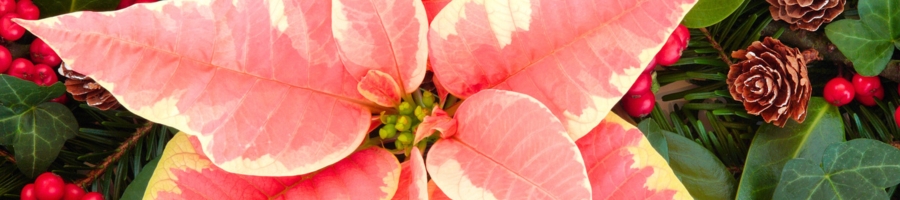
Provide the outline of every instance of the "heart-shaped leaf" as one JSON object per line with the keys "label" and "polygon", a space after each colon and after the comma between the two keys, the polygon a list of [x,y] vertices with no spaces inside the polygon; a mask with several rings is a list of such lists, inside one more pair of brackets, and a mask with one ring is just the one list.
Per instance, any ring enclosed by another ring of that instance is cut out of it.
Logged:
{"label": "heart-shaped leaf", "polygon": [[573,139],[580,138],[598,124],[642,72],[696,0],[643,1],[603,0],[578,1],[537,0],[502,1],[459,0],[450,2],[432,21],[429,34],[430,59],[435,75],[449,92],[458,97],[465,98],[489,88],[508,90],[526,94],[537,99],[549,108],[562,122]]}
{"label": "heart-shaped leaf", "polygon": [[900,49],[900,2],[896,1],[872,0],[860,0],[858,3],[859,20],[847,19],[840,20],[830,24],[825,29],[827,37],[834,43],[843,54],[853,62],[855,70],[860,74],[866,76],[874,76],[879,74],[886,66],[892,56],[894,49],[893,45]]}
{"label": "heart-shaped leaf", "polygon": [[657,151],[661,149],[651,138],[650,135],[657,135],[664,140],[662,147],[669,156],[668,164],[690,193],[696,199],[732,199],[736,192],[737,182],[732,174],[726,168],[717,156],[701,145],[683,136],[661,129],[653,119],[646,119],[639,124],[639,127]]}
{"label": "heart-shaped leaf", "polygon": [[401,164],[401,176],[400,174],[398,189],[393,198],[395,200],[410,200],[414,199],[423,200],[427,200],[429,195],[427,185],[428,182],[426,169],[422,155],[418,148],[413,147],[407,161]]}
{"label": "heart-shaped leaf", "polygon": [[610,114],[596,127],[584,137],[576,142],[584,159],[593,192],[593,199],[691,199],[690,195],[663,158],[654,149],[649,142],[639,130],[615,114]]}
{"label": "heart-shaped leaf", "polygon": [[390,199],[396,190],[400,173],[400,165],[393,154],[383,149],[373,148],[356,152],[343,160],[319,171],[307,175],[284,177],[267,177],[242,175],[227,172],[217,167],[198,149],[199,141],[180,132],[168,143],[148,185],[143,199],[189,199],[193,200],[268,199]]}
{"label": "heart-shaped leaf", "polygon": [[810,99],[807,112],[808,116],[805,122],[800,124],[790,120],[782,129],[770,124],[765,124],[758,129],[749,150],[737,194],[737,199],[771,199],[783,167],[790,159],[801,158],[812,160],[820,160],[827,146],[844,141],[844,132],[843,123],[838,109],[820,97],[814,97]]}
{"label": "heart-shaped leaf", "polygon": [[451,199],[471,198],[482,199],[513,199],[526,194],[531,198],[540,199],[590,199],[591,190],[585,170],[585,165],[575,144],[567,135],[563,126],[546,107],[535,99],[520,93],[492,89],[482,91],[472,96],[459,106],[455,116],[458,132],[451,137],[437,141],[429,151],[426,163],[429,173],[437,185]]}
{"label": "heart-shaped leaf", "polygon": [[15,20],[54,48],[68,66],[91,77],[112,93],[123,106],[144,118],[176,128],[199,138],[204,151],[216,165],[229,172],[254,175],[283,176],[306,174],[337,162],[352,153],[362,141],[370,125],[371,113],[385,109],[362,97],[357,88],[359,82],[371,69],[393,75],[406,91],[413,90],[422,79],[426,60],[425,39],[426,17],[420,0],[371,0],[313,1],[206,0],[202,1],[165,1],[157,3],[135,5],[123,10],[103,13],[81,12],[35,21]]}
{"label": "heart-shaped leaf", "polygon": [[702,28],[710,26],[720,22],[733,13],[745,0],[699,0],[696,4],[687,14],[684,18],[683,24],[687,27],[692,28]]}
{"label": "heart-shaped leaf", "polygon": [[30,177],[35,177],[46,170],[57,156],[66,140],[74,138],[78,128],[77,121],[69,109],[59,103],[46,102],[61,95],[66,90],[62,83],[56,83],[45,88],[29,81],[6,75],[0,75],[0,145],[7,145],[13,149],[19,170]]}
{"label": "heart-shaped leaf", "polygon": [[833,144],[826,149],[820,163],[807,159],[800,158],[791,160],[785,165],[777,188],[773,199],[888,199],[889,195],[885,192],[885,188],[900,183],[900,158],[900,150],[890,145],[872,139],[858,139],[841,143]]}

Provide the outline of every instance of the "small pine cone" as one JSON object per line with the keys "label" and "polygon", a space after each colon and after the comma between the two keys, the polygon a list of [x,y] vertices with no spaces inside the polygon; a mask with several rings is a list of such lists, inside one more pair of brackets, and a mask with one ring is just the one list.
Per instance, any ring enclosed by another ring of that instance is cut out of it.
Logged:
{"label": "small pine cone", "polygon": [[763,42],[755,41],[747,49],[733,52],[732,56],[742,61],[731,65],[726,81],[731,95],[737,101],[742,102],[749,114],[762,116],[765,121],[780,127],[784,127],[789,117],[800,123],[805,121],[808,103],[812,91],[807,70],[807,63],[819,59],[818,52],[812,49],[801,52],[799,49],[786,46],[776,39],[766,37]]}
{"label": "small pine cone", "polygon": [[846,0],[766,0],[770,5],[769,10],[774,20],[779,21],[784,21],[791,25],[791,30],[803,29],[809,31],[816,31],[824,23],[830,22],[836,17],[843,12]]}
{"label": "small pine cone", "polygon": [[101,86],[92,79],[69,69],[63,64],[60,68],[60,74],[68,78],[64,84],[68,93],[72,94],[73,98],[78,101],[86,101],[88,105],[102,110],[117,109],[120,105],[113,95],[107,90]]}

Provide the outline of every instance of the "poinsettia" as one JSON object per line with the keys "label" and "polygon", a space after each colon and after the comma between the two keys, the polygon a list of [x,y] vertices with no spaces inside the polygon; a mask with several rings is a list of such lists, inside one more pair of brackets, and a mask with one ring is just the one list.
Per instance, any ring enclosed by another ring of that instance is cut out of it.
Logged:
{"label": "poinsettia", "polygon": [[[472,196],[510,198],[527,193],[537,198],[585,199],[605,195],[633,195],[671,198],[688,195],[669,169],[638,131],[607,112],[641,72],[695,0],[663,1],[450,1],[428,26],[424,4],[417,0],[254,1],[250,0],[200,0],[196,1],[164,1],[106,13],[84,12],[35,21],[16,20],[50,45],[72,69],[92,77],[117,97],[124,107],[152,121],[172,126],[191,136],[173,139],[148,188],[146,198],[222,198],[281,197],[316,194],[328,200],[347,193],[356,198],[391,198],[402,187],[403,196],[423,198],[426,172],[448,197]],[[427,58],[432,62],[436,83],[454,95],[466,99],[451,115],[437,108],[420,126],[422,139],[433,127],[443,131],[440,140],[431,148],[425,161],[414,148],[405,170],[389,152],[375,148],[359,148],[370,129],[374,114],[396,112],[418,87],[424,77]],[[609,136],[602,131],[620,133],[624,139],[595,139]],[[594,159],[615,154],[615,159]],[[241,183],[225,182],[243,178]]]}

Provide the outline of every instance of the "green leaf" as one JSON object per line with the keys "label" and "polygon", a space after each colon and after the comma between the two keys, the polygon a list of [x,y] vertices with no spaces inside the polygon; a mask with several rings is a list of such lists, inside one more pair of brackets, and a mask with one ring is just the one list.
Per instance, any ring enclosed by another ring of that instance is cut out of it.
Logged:
{"label": "green leaf", "polygon": [[57,156],[66,140],[75,137],[78,125],[74,116],[69,109],[61,104],[50,102],[46,102],[22,111],[18,112],[14,109],[4,107],[0,108],[1,114],[8,114],[13,113],[12,117],[6,116],[0,117],[0,119],[13,120],[18,121],[16,128],[14,132],[5,132],[1,134],[14,134],[14,141],[11,146],[15,149],[15,159],[20,170],[26,175],[30,177],[35,177],[46,170]]}
{"label": "green leaf", "polygon": [[121,199],[124,200],[138,200],[143,199],[143,197],[149,181],[152,176],[159,161],[159,158],[156,158],[145,165],[141,171],[129,185],[126,189]]}
{"label": "green leaf", "polygon": [[784,128],[779,128],[770,124],[765,124],[758,129],[749,150],[737,194],[737,199],[770,199],[779,180],[782,168],[790,159],[803,158],[813,160],[818,160],[822,158],[822,154],[828,145],[844,141],[843,123],[837,107],[829,104],[821,97],[812,97],[809,102],[806,121],[801,124],[789,119]]}
{"label": "green leaf", "polygon": [[885,67],[893,52],[892,44],[900,49],[900,43],[896,43],[900,38],[900,2],[896,1],[872,0],[860,0],[858,4],[858,10],[861,20],[843,19],[830,24],[826,27],[826,35],[853,63],[858,73],[865,76],[871,76],[878,75]]}
{"label": "green leaf", "polygon": [[[696,142],[677,134],[661,129],[653,119],[648,119],[639,123],[638,127],[647,137],[653,147],[667,158],[670,166],[692,196],[696,199],[731,199],[735,196],[737,182],[721,161],[710,151]],[[654,138],[662,137],[664,139],[660,142],[654,142]],[[666,145],[657,147],[658,144]],[[664,152],[659,149],[665,149]]]}
{"label": "green leaf", "polygon": [[664,130],[659,127],[655,120],[651,119],[647,119],[638,124],[638,128],[647,138],[653,148],[667,161],[669,161],[668,148],[667,140],[664,134]]}
{"label": "green leaf", "polygon": [[77,11],[107,11],[114,10],[119,4],[120,0],[41,0],[32,2],[40,9],[40,17],[43,18],[49,17]]}
{"label": "green leaf", "polygon": [[794,159],[786,164],[773,199],[889,199],[884,188],[900,184],[900,158],[900,150],[879,141],[868,139],[858,139],[831,145],[825,150],[821,165],[808,159]]}
{"label": "green leaf", "polygon": [[892,55],[893,51],[892,43],[890,39],[879,38],[876,33],[873,32],[857,20],[844,19],[830,24],[825,28],[827,37],[841,50],[841,52],[852,61],[857,72],[862,75],[867,76],[871,76],[878,75],[886,66]]}
{"label": "green leaf", "polygon": [[720,22],[733,13],[743,2],[743,0],[699,0],[685,17],[683,23],[686,27],[693,28],[702,28],[710,26]]}
{"label": "green leaf", "polygon": [[65,86],[60,82],[59,82],[47,87],[40,86],[30,81],[24,80],[8,75],[2,74],[0,77],[0,104],[7,106],[14,104],[34,105],[48,101],[61,95],[65,92]]}

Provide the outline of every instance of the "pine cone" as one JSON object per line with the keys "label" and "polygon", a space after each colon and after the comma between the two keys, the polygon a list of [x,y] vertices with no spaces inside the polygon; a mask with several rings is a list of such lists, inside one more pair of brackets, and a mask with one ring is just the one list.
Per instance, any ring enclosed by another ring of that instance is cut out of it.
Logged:
{"label": "pine cone", "polygon": [[790,24],[792,30],[802,29],[810,31],[816,31],[824,23],[830,22],[836,17],[843,12],[846,0],[766,0],[770,5],[769,10],[774,20],[784,21]]}
{"label": "pine cone", "polygon": [[737,101],[742,102],[749,114],[762,116],[765,121],[780,127],[784,126],[789,117],[800,123],[805,120],[808,103],[811,93],[811,86],[808,76],[806,63],[819,59],[818,52],[812,49],[801,52],[796,48],[789,47],[783,44],[779,40],[768,37],[763,42],[755,41],[747,49],[733,52],[732,57],[742,60],[731,66],[726,80],[732,97]]}
{"label": "pine cone", "polygon": [[78,101],[86,101],[88,105],[102,110],[117,109],[120,105],[112,94],[89,77],[78,73],[69,69],[64,64],[59,69],[61,74],[68,78],[64,84],[68,93],[72,94],[74,99]]}

